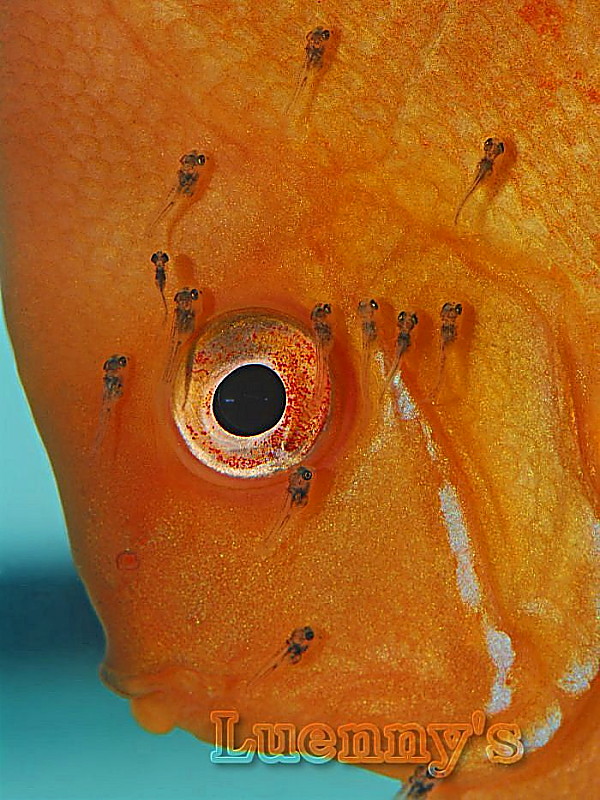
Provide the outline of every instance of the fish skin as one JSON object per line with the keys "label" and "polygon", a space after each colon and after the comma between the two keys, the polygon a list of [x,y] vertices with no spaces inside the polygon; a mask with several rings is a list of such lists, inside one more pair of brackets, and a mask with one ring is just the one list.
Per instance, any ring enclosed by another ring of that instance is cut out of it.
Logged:
{"label": "fish skin", "polygon": [[[464,773],[435,793],[466,797],[530,797],[551,789],[554,797],[585,797],[598,759],[597,686],[574,704],[555,684],[595,635],[588,513],[598,509],[598,415],[595,343],[598,335],[598,196],[590,164],[595,150],[591,67],[594,22],[590,3],[569,16],[549,2],[533,15],[519,3],[489,2],[479,9],[402,2],[374,18],[367,3],[322,4],[326,23],[341,35],[309,103],[303,129],[290,131],[282,122],[312,17],[296,3],[244,13],[209,3],[37,3],[25,0],[4,11],[5,78],[2,134],[5,215],[3,297],[20,373],[57,476],[77,565],[107,632],[106,681],[130,697],[139,722],[156,731],[178,723],[209,740],[208,712],[216,701],[240,709],[247,725],[303,700],[295,722],[313,721],[318,709],[343,708],[330,722],[465,719],[487,700],[494,676],[476,611],[460,603],[453,557],[436,503],[441,464],[430,461],[419,424],[407,428],[361,408],[356,380],[361,344],[349,321],[360,296],[375,296],[395,307],[419,307],[419,335],[403,362],[404,376],[463,501],[483,595],[496,625],[511,634],[517,655],[509,719],[533,726],[558,697],[563,704],[564,728],[537,756],[535,771],[524,764],[500,782],[497,769],[465,758]],[[303,319],[323,297],[340,311],[330,363],[337,392],[330,432],[317,454],[310,505],[296,521],[290,548],[267,570],[251,556],[264,533],[264,508],[276,519],[286,479],[243,492],[202,478],[176,452],[164,395],[156,390],[165,361],[156,355],[164,342],[147,258],[160,246],[169,250],[178,284],[209,287],[214,311],[265,305]],[[83,456],[98,419],[98,366],[105,354],[123,349],[136,357],[136,383],[122,405],[118,461],[92,471]],[[157,237],[144,235],[148,222],[168,190],[181,153],[201,147],[212,170],[201,197]],[[299,619],[326,632],[299,669],[277,670],[278,691],[247,698],[243,685]],[[425,402],[436,373],[435,315],[448,298],[464,301],[465,314],[445,370],[451,377],[447,403],[434,411]],[[466,208],[457,232],[452,219],[467,174],[486,135],[501,135],[508,149]],[[136,551],[141,567],[124,577],[114,569],[118,552]],[[523,609],[541,593],[554,612],[529,615]],[[281,630],[272,630],[272,607],[285,618]],[[393,325],[387,327],[388,359],[393,356]],[[182,699],[193,693],[193,714]],[[357,608],[369,609],[366,625]]]}

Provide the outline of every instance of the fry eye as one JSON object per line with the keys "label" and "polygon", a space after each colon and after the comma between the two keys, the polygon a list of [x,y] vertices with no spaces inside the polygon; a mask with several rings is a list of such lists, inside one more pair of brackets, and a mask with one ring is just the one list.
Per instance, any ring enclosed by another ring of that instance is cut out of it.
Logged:
{"label": "fry eye", "polygon": [[173,386],[171,408],[178,430],[191,454],[203,464],[220,473],[237,477],[263,477],[297,465],[313,447],[326,422],[329,411],[331,386],[327,370],[323,371],[317,344],[311,332],[295,319],[268,310],[244,309],[218,317],[203,329],[186,359],[182,359]]}

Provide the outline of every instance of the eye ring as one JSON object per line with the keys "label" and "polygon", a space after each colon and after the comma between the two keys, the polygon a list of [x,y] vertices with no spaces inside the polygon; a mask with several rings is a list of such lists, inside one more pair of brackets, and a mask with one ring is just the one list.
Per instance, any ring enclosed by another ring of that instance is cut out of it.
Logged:
{"label": "eye ring", "polygon": [[[314,446],[328,419],[331,396],[331,386],[328,368],[324,370],[316,339],[310,330],[294,318],[266,309],[242,309],[215,318],[200,333],[186,358],[181,361],[173,383],[170,408],[177,428],[192,456],[215,472],[233,477],[249,478],[264,477],[298,465]],[[224,429],[215,415],[214,402],[215,394],[225,378],[242,366],[263,365],[277,374],[285,387],[286,401],[282,416],[273,427],[255,435],[237,435]]]}

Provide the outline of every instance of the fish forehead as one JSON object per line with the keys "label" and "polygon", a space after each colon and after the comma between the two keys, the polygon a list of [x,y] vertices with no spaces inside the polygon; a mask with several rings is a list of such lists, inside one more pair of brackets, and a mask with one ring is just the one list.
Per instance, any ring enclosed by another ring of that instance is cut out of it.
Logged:
{"label": "fish forehead", "polygon": [[[301,67],[306,33],[317,22],[287,3],[269,10],[174,4],[120,4],[118,11],[86,3],[87,24],[71,25],[66,11],[22,4],[8,14],[7,53],[16,75],[5,104],[6,197],[10,234],[4,297],[23,376],[61,485],[76,560],[108,632],[107,669],[115,686],[133,695],[132,676],[160,673],[175,662],[192,671],[201,708],[217,697],[255,712],[322,696],[345,713],[383,719],[465,714],[500,700],[514,648],[517,684],[508,710],[531,726],[555,700],[572,661],[586,660],[593,633],[593,583],[581,580],[592,545],[590,401],[586,387],[592,374],[590,316],[599,304],[585,277],[596,246],[591,225],[564,226],[597,202],[586,165],[594,144],[584,43],[592,27],[557,12],[542,18],[520,6],[492,3],[465,13],[460,4],[423,14],[422,4],[327,6],[323,21],[333,30],[331,60],[325,65],[306,121],[290,128],[283,114]],[[267,485],[204,482],[180,459],[166,404],[155,402],[165,343],[148,259],[163,242],[145,239],[144,227],[176,179],[180,156],[198,145],[212,169],[206,191],[174,228],[169,267],[184,285],[204,288],[209,315],[252,306],[280,309],[306,323],[316,302],[331,302],[335,343],[330,365],[337,393],[326,446],[318,452],[310,503],[295,520],[274,561],[264,564],[255,552],[281,507],[286,477]],[[99,366],[110,352],[132,353],[131,392],[124,407],[119,460],[92,470],[82,454],[97,420]],[[509,178],[486,215],[483,202],[462,236],[451,229],[452,216],[490,133],[506,138]],[[311,623],[322,638],[310,650],[318,677],[286,672],[270,698],[249,699],[243,683],[297,625]],[[439,310],[446,300],[466,304],[462,333],[450,358],[452,399],[436,409],[430,401],[439,359]],[[372,296],[383,304],[367,405],[357,401],[362,340],[356,310],[359,300]],[[385,369],[393,358],[396,312],[418,310],[420,322],[401,373],[404,383],[379,396]],[[131,549],[139,560],[137,569],[118,571],[117,556]],[[579,630],[563,626],[583,606]],[[575,175],[576,201],[564,189]],[[549,139],[548,113],[559,118]],[[515,74],[530,78],[515,92]]]}

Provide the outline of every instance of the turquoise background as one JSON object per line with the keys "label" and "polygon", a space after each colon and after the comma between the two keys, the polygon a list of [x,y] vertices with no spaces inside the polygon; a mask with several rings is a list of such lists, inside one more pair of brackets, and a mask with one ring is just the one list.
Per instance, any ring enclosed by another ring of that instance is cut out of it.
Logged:
{"label": "turquoise background", "polygon": [[301,798],[315,800],[391,800],[399,784],[360,769],[334,763],[287,765],[216,765],[209,762],[210,747],[179,731],[160,737],[141,731],[130,716],[127,702],[104,689],[96,675],[103,651],[102,633],[72,566],[60,504],[50,466],[36,431],[16,373],[11,348],[2,319],[0,325],[0,586],[2,611],[0,653],[0,797],[4,800],[275,800]]}

